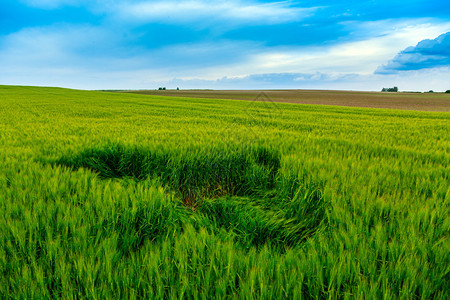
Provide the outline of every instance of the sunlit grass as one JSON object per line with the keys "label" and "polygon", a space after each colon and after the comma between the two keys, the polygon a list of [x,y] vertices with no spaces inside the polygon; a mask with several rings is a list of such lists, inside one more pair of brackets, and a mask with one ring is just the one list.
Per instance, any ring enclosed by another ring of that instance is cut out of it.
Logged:
{"label": "sunlit grass", "polygon": [[208,99],[173,98],[44,88],[0,86],[0,298],[227,298],[271,299],[290,298],[449,298],[450,162],[449,113],[440,113],[367,109]]}

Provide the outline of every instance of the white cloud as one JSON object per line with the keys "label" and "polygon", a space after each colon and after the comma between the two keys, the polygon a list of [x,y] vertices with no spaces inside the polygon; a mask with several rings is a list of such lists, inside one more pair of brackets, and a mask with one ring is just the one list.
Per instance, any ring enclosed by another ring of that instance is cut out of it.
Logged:
{"label": "white cloud", "polygon": [[397,73],[395,72],[403,71],[416,70],[428,68],[434,68],[446,66],[450,66],[450,32],[441,35],[435,39],[426,39],[420,42],[414,47],[409,47],[397,54],[394,59],[388,62],[388,64],[380,66],[376,71],[377,73],[382,74]]}
{"label": "white cloud", "polygon": [[242,77],[225,77],[214,79],[188,78],[190,79],[177,78],[172,80],[155,83],[154,86],[166,86],[170,88],[178,87],[183,88],[239,89],[320,89],[343,90],[379,91],[384,87],[398,86],[401,91],[425,91],[432,90],[441,92],[449,89],[448,80],[445,79],[450,77],[450,68],[442,68],[440,69],[410,72],[402,74],[380,75],[372,74],[364,75],[352,73],[348,74],[342,73],[336,73],[332,74],[324,73],[283,73],[255,74]]}
{"label": "white cloud", "polygon": [[[1,40],[2,44],[0,60],[5,63],[10,62],[15,62],[24,65],[40,67],[38,68],[59,65],[63,65],[70,66],[79,64],[81,60],[86,58],[76,54],[84,49],[94,49],[99,46],[106,47],[105,42],[108,41],[108,32],[100,28],[88,26],[70,26],[62,24],[45,27],[26,28],[5,37]],[[102,39],[102,43],[98,42]]]}
{"label": "white cloud", "polygon": [[119,22],[136,23],[149,23],[156,22],[170,24],[181,24],[188,23],[192,26],[210,26],[217,23],[229,22],[227,25],[231,27],[240,24],[277,24],[295,21],[299,21],[313,14],[317,7],[308,7],[304,8],[293,5],[294,1],[284,1],[265,3],[261,3],[255,0],[152,0],[139,0],[135,1],[121,0],[21,0],[21,2],[33,7],[44,9],[56,9],[65,6],[84,6],[96,14],[105,15],[114,19]]}
{"label": "white cloud", "polygon": [[[268,73],[297,73],[314,73],[318,72],[330,74],[337,73],[347,73],[372,74],[380,65],[406,47],[426,38],[435,36],[450,29],[450,23],[436,24],[425,23],[419,19],[414,22],[410,20],[398,22],[387,21],[353,24],[356,30],[376,31],[378,27],[378,35],[370,35],[358,41],[351,41],[325,47],[260,47],[252,52],[245,62],[240,62],[236,64],[231,63],[226,66],[213,68],[206,71],[207,76],[219,78],[223,73],[229,76],[244,76],[249,74]],[[409,25],[413,23],[418,25]]]}
{"label": "white cloud", "polygon": [[84,4],[89,1],[83,0],[21,0],[21,2],[33,7],[45,9],[53,9],[58,8],[62,6],[68,5],[75,6],[79,5]]}
{"label": "white cloud", "polygon": [[360,41],[344,43],[326,47],[266,47],[262,43],[219,40],[207,43],[182,44],[156,49],[147,49],[143,47],[130,46],[123,39],[122,33],[103,27],[64,25],[59,24],[47,27],[28,28],[5,37],[0,37],[0,81],[4,84],[54,85],[67,87],[96,89],[107,88],[115,89],[152,88],[164,85],[176,84],[171,79],[178,78],[180,87],[187,88],[306,88],[371,90],[378,90],[385,86],[398,86],[403,90],[423,90],[432,89],[437,91],[448,89],[449,68],[430,71],[411,72],[399,75],[372,75],[373,71],[380,65],[406,47],[415,44],[424,38],[433,37],[450,29],[450,24],[423,24],[423,20],[415,20],[417,25],[409,26],[413,21],[385,25],[385,23],[366,23],[354,24],[356,29],[369,31],[378,26],[381,33],[375,36],[371,34]]}
{"label": "white cloud", "polygon": [[[15,84],[61,86],[79,88],[93,88],[107,84],[107,78],[113,78],[119,74],[123,76],[131,69],[135,70],[134,74],[138,74],[143,65],[149,66],[148,59],[133,56],[135,49],[122,45],[115,33],[100,27],[84,26],[76,26],[59,24],[52,26],[44,27],[28,28],[0,38],[0,82],[7,84]],[[112,80],[112,84],[120,82]]]}
{"label": "white cloud", "polygon": [[[246,42],[221,42],[177,45],[156,49],[149,49],[131,46],[124,40],[121,32],[113,32],[104,28],[84,25],[80,26],[58,24],[53,26],[43,27],[27,28],[6,36],[0,36],[0,81],[4,84],[55,85],[77,88],[124,88],[135,88],[144,86],[148,83],[157,80],[166,81],[177,76],[185,77],[203,75],[200,70],[242,59],[243,55],[236,55],[243,49],[252,48],[257,46]],[[224,60],[217,60],[218,55]]]}
{"label": "white cloud", "polygon": [[226,1],[222,0],[211,1],[205,0],[170,0],[168,1],[144,1],[134,4],[124,3],[117,7],[116,11],[123,18],[134,21],[141,22],[146,22],[183,23],[191,23],[195,22],[204,23],[211,23],[223,21],[230,21],[242,23],[261,24],[272,24],[283,23],[293,21],[299,21],[312,13],[316,8],[305,8],[293,7],[289,1],[275,2],[263,4],[259,3],[239,0],[230,0]]}

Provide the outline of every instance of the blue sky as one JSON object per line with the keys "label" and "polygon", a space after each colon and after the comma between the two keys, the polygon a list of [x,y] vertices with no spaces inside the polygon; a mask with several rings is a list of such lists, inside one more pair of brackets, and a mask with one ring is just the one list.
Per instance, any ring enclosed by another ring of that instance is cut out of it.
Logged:
{"label": "blue sky", "polygon": [[259,89],[293,88],[306,89],[379,90],[383,87],[398,86],[400,90],[439,91],[450,89],[450,1],[397,0],[383,1],[324,1],[188,0],[148,1],[98,0],[2,0],[0,6],[0,84],[56,86],[85,89],[153,89],[163,85],[170,88]]}

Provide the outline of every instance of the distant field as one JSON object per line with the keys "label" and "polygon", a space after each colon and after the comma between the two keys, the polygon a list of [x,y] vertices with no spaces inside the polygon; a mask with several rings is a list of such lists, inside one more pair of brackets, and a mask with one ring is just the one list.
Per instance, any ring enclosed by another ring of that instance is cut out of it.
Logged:
{"label": "distant field", "polygon": [[[400,93],[363,92],[345,91],[309,90],[267,90],[263,92],[269,97],[261,97],[257,100],[304,104],[333,105],[355,107],[382,108],[407,110],[430,111],[437,111],[450,112],[450,94],[440,93]],[[262,91],[256,90],[170,90],[163,91],[155,90],[139,90],[137,91],[125,91],[128,93],[133,93],[151,95],[185,97],[227,99],[255,100]]]}
{"label": "distant field", "polygon": [[[450,113],[394,110],[263,102],[172,97],[0,85],[0,299],[446,299],[450,299],[450,172]],[[250,101],[258,92],[247,92]],[[330,91],[330,96],[349,94]]]}

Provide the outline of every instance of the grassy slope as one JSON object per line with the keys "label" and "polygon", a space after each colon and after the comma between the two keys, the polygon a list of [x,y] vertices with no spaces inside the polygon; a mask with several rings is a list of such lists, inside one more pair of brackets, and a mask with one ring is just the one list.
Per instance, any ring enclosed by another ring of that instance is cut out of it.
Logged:
{"label": "grassy slope", "polygon": [[[177,297],[202,298],[221,297],[266,298],[352,297],[449,298],[450,247],[448,242],[450,189],[449,166],[449,114],[240,101],[159,97],[46,88],[0,86],[0,272],[0,297],[24,298],[41,297]],[[194,205],[179,194],[182,174],[188,174],[187,186],[209,191],[214,179],[248,187],[243,193],[231,193],[229,187],[224,193],[194,194],[200,201]],[[270,170],[256,163],[255,148],[280,154],[280,164],[272,186],[260,187]],[[151,165],[160,157],[166,169],[157,170]],[[238,171],[230,181],[220,172]],[[154,174],[147,178],[138,177],[141,172]],[[232,168],[238,161],[243,167]],[[118,164],[106,165],[116,159]],[[207,166],[217,166],[214,172]]]}

